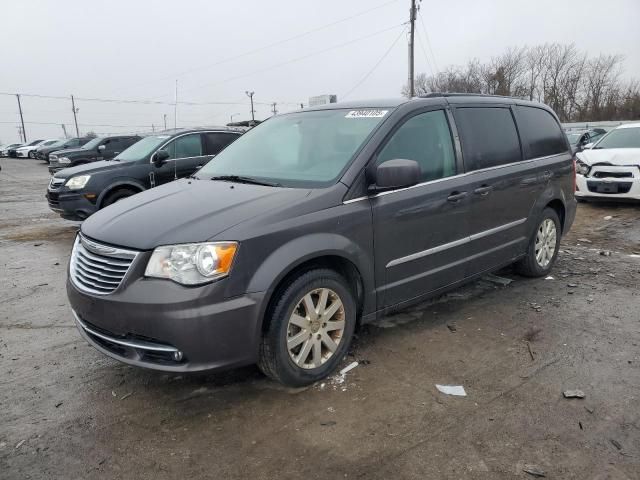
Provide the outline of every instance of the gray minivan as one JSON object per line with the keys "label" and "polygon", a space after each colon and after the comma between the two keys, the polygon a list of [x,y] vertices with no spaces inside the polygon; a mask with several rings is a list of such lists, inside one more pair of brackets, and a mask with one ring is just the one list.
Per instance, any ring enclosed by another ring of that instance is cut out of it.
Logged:
{"label": "gray minivan", "polygon": [[432,94],[425,98],[332,104],[272,117],[237,140],[190,178],[179,180],[125,199],[94,214],[82,224],[71,254],[67,291],[80,333],[99,351],[132,365],[177,372],[217,369],[257,363],[265,374],[289,386],[307,385],[331,373],[345,356],[356,327],[512,263],[526,276],[547,276],[556,259],[561,235],[569,230],[575,215],[575,168],[569,144],[554,113],[543,104],[496,96]]}

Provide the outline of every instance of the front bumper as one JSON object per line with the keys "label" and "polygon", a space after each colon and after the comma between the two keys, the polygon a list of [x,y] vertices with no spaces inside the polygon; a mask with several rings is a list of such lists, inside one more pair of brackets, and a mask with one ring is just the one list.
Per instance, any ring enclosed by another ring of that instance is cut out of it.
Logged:
{"label": "front bumper", "polygon": [[640,200],[640,169],[636,166],[620,166],[598,165],[592,167],[586,176],[579,174],[576,175],[576,185],[577,189],[574,195],[578,198],[596,198],[608,200],[619,200],[623,199],[632,200]]}
{"label": "front bumper", "polygon": [[80,193],[69,192],[63,191],[59,191],[48,189],[46,197],[51,210],[59,214],[63,218],[68,220],[81,221],[87,218],[98,210],[96,204],[86,198]]}
{"label": "front bumper", "polygon": [[67,293],[81,335],[99,351],[124,363],[157,370],[179,372],[225,369],[255,363],[257,359],[260,334],[260,323],[264,293],[255,293],[233,298],[224,298],[224,280],[200,287],[184,287],[169,281],[141,277],[149,255],[142,254],[131,266],[131,270],[119,288],[110,295],[95,295],[81,292],[70,279],[67,283]]}

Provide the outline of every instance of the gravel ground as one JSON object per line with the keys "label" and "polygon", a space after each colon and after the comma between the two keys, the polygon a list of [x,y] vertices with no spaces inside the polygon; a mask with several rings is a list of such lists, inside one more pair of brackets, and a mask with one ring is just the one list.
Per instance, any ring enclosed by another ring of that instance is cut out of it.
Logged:
{"label": "gravel ground", "polygon": [[[640,253],[640,206],[580,204],[575,227],[564,242],[552,279],[524,279],[508,269],[498,274],[514,281],[506,286],[484,279],[425,304],[361,329],[345,365],[357,359],[361,364],[347,374],[304,389],[285,389],[265,379],[254,366],[219,374],[171,375],[128,367],[100,354],[82,340],[73,324],[64,289],[68,256],[77,224],[64,221],[48,210],[44,196],[49,174],[40,161],[0,159],[0,197],[0,479],[22,479],[327,478],[494,479],[535,478],[522,471],[532,464],[554,479],[640,479],[640,258],[631,254]],[[467,397],[453,397],[437,392],[435,384],[464,385]],[[564,399],[562,393],[566,389],[584,390],[585,399]]]}

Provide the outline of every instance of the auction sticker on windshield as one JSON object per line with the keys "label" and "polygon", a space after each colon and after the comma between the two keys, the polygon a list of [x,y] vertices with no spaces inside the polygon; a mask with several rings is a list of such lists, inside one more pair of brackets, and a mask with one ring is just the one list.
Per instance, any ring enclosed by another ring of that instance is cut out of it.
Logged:
{"label": "auction sticker on windshield", "polygon": [[345,116],[345,118],[380,118],[385,116],[388,112],[388,110],[368,109],[361,110],[355,110],[348,112]]}

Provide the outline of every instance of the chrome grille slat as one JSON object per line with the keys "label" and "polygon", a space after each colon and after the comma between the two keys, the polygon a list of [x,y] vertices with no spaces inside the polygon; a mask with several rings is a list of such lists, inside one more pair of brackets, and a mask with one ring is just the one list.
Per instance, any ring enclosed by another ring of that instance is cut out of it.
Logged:
{"label": "chrome grille slat", "polygon": [[116,248],[85,239],[79,234],[75,241],[71,257],[70,268],[70,277],[73,283],[78,289],[93,294],[104,295],[112,293],[119,287],[136,257],[138,252]]}
{"label": "chrome grille slat", "polygon": [[85,264],[117,274],[121,274],[126,271],[128,267],[124,266],[108,264],[88,258],[83,252],[78,252],[78,255]]}

